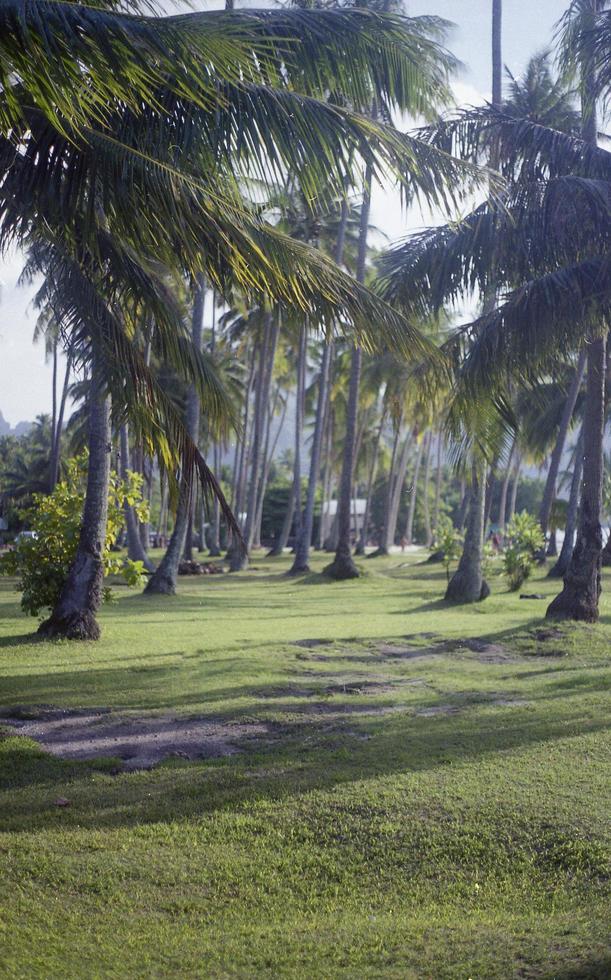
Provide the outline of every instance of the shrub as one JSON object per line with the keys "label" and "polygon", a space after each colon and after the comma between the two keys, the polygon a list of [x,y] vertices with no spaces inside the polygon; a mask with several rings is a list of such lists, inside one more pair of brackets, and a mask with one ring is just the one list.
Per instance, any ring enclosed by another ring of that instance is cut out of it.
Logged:
{"label": "shrub", "polygon": [[537,553],[544,547],[545,541],[540,525],[532,515],[524,511],[513,517],[506,530],[507,543],[503,557],[504,572],[509,581],[509,587],[512,592],[520,588],[524,581],[529,578],[535,565]]}
{"label": "shrub", "polygon": [[[14,549],[0,558],[0,573],[19,577],[18,588],[22,593],[21,606],[28,615],[36,616],[43,609],[55,606],[77,551],[84,505],[87,465],[87,453],[68,462],[66,477],[50,495],[35,494],[33,506],[24,512],[24,516],[35,536],[20,538]],[[133,505],[140,520],[148,519],[148,507],[142,499],[142,478],[140,474],[130,472],[125,482],[111,471],[106,540],[102,556],[105,576],[118,573],[130,585],[139,585],[144,571],[142,563],[123,559],[110,551],[124,524],[124,503]],[[104,591],[105,602],[112,597],[107,587]]]}
{"label": "shrub", "polygon": [[448,583],[450,579],[450,566],[453,561],[457,561],[460,555],[463,542],[463,535],[454,525],[450,518],[446,515],[441,515],[435,530],[435,536],[433,544],[431,548],[431,552],[440,552],[443,556],[442,560],[445,568]]}

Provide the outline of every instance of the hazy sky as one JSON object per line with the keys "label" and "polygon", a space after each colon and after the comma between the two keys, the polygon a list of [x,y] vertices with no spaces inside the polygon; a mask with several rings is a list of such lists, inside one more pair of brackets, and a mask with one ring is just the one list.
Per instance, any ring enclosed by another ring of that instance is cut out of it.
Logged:
{"label": "hazy sky", "polygon": [[[31,344],[35,314],[29,309],[33,290],[18,288],[16,284],[21,268],[21,258],[15,255],[0,265],[0,411],[12,425],[23,419],[33,419],[38,413],[51,411],[51,378],[49,366],[45,365],[42,347]],[[490,20],[491,0],[408,0],[407,7],[409,15],[435,14],[456,24],[448,45],[465,66],[455,90],[457,98],[461,103],[476,103],[488,96],[490,87]],[[549,44],[555,23],[567,5],[563,0],[504,0],[503,37],[503,58],[514,74],[519,74],[533,52]],[[372,221],[392,239],[403,236],[422,220],[416,215],[408,224],[399,207],[396,193],[378,191],[374,196]],[[198,6],[208,9],[219,5],[200,2]]]}

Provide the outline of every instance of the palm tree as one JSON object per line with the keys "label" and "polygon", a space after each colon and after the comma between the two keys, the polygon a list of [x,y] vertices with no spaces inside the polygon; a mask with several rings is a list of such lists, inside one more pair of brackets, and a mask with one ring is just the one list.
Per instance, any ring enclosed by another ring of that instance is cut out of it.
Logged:
{"label": "palm tree", "polygon": [[[237,168],[259,170],[265,177],[282,166],[290,167],[311,199],[319,186],[342,188],[350,173],[349,160],[363,158],[373,170],[383,164],[396,170],[418,150],[406,141],[348,110],[329,106],[317,97],[338,80],[336,55],[342,54],[341,88],[347,103],[362,105],[374,95],[396,105],[411,102],[412,65],[425,63],[426,83],[417,95],[436,101],[443,96],[448,60],[415,21],[411,30],[395,18],[382,19],[363,11],[271,12],[134,19],[73,4],[46,4],[44,24],[34,7],[8,1],[0,13],[1,101],[2,241],[30,237],[38,245],[57,250],[74,280],[64,319],[80,330],[89,350],[94,396],[90,400],[90,458],[92,499],[85,509],[82,548],[75,567],[92,571],[78,582],[72,573],[48,629],[57,633],[96,636],[95,611],[99,597],[95,546],[106,511],[98,505],[109,470],[103,448],[107,432],[110,338],[124,359],[119,376],[134,390],[143,383],[152,398],[151,378],[122,338],[115,311],[104,310],[105,341],[92,313],[100,304],[100,281],[110,262],[120,259],[124,273],[139,274],[134,254],[154,254],[169,265],[203,270],[221,291],[230,276],[248,290],[270,293],[276,300],[308,309],[322,320],[345,315],[364,324],[382,311],[378,302],[318,256],[265,223],[238,195]],[[174,429],[186,474],[196,466],[209,487],[219,488],[178,422]],[[382,320],[397,342],[405,332],[401,321],[388,310]],[[162,428],[155,431],[163,463],[173,466]],[[440,156],[436,159],[445,176],[456,173],[454,164]],[[136,292],[141,306],[148,302],[140,280]],[[124,168],[121,186],[116,185],[117,161]],[[291,81],[298,80],[302,93],[293,95]],[[234,151],[236,133],[241,147],[238,161]],[[123,244],[109,256],[110,242]],[[270,37],[286,39],[271,48]],[[115,297],[128,288],[114,285]],[[122,62],[115,52],[128,50]]]}
{"label": "palm tree", "polygon": [[608,198],[611,175],[611,155],[592,144],[486,107],[467,113],[428,132],[437,146],[459,147],[473,160],[486,150],[492,138],[498,143],[500,167],[509,182],[501,201],[488,200],[458,225],[426,231],[388,254],[383,262],[384,296],[409,310],[436,309],[477,286],[482,294],[494,284],[506,289],[502,302],[465,327],[445,348],[455,361],[462,358],[461,377],[469,392],[461,404],[468,415],[473,399],[490,393],[507,418],[511,385],[536,385],[552,364],[559,350],[577,350],[588,340],[590,414],[586,413],[583,508],[573,566],[580,573],[561,601],[552,605],[551,614],[595,619],[597,613],[600,495],[604,342],[611,300],[611,268],[608,255],[609,235]]}

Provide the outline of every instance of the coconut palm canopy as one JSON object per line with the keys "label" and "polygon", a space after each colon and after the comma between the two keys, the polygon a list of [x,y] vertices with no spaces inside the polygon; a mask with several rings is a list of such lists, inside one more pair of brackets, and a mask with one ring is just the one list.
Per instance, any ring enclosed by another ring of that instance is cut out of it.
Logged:
{"label": "coconut palm canopy", "polygon": [[485,294],[495,287],[501,290],[498,304],[456,334],[446,347],[453,357],[460,353],[461,373],[473,392],[483,393],[511,377],[529,383],[541,376],[558,349],[575,349],[595,322],[601,331],[607,329],[611,310],[610,204],[611,200],[611,154],[572,136],[487,108],[462,114],[459,118],[427,131],[432,142],[474,159],[486,151],[493,138],[498,141],[502,170],[509,182],[504,195],[487,200],[462,221],[425,230],[385,253],[380,262],[382,296],[408,311],[433,312],[447,302],[455,303],[466,294]]}

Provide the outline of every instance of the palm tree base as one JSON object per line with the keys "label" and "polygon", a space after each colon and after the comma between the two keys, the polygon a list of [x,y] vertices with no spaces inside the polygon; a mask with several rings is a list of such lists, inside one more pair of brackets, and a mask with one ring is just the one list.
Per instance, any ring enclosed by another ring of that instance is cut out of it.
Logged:
{"label": "palm tree base", "polygon": [[485,580],[478,581],[477,578],[457,572],[453,576],[448,584],[445,596],[445,601],[457,604],[464,604],[482,601],[490,595],[490,588]]}
{"label": "palm tree base", "polygon": [[590,521],[583,524],[573,551],[573,555],[565,577],[562,592],[552,601],[546,612],[546,619],[567,619],[585,622],[597,622],[599,617],[599,599],[601,590],[602,536],[600,525],[597,521]]}
{"label": "palm tree base", "polygon": [[65,616],[53,614],[46,620],[41,623],[38,629],[38,634],[47,639],[96,640],[100,639],[101,631],[94,613],[88,610],[82,610]]}
{"label": "palm tree base", "polygon": [[208,557],[219,557],[221,556],[221,552],[220,548],[210,548],[208,551]]}
{"label": "palm tree base", "polygon": [[159,568],[148,582],[143,592],[144,595],[163,595],[172,596],[176,594],[176,586],[175,582],[171,576],[164,575],[159,573]]}
{"label": "palm tree base", "polygon": [[290,576],[295,576],[301,574],[306,574],[311,571],[310,567],[307,562],[304,563],[295,561],[287,573]]}
{"label": "palm tree base", "polygon": [[385,546],[380,546],[367,556],[368,559],[386,556],[389,554],[389,550]]}
{"label": "palm tree base", "polygon": [[337,581],[359,578],[361,574],[358,568],[350,556],[347,557],[337,558],[323,569],[323,574]]}
{"label": "palm tree base", "polygon": [[240,553],[236,548],[232,553],[230,557],[229,572],[237,572],[247,570],[249,563],[249,557],[247,553]]}

